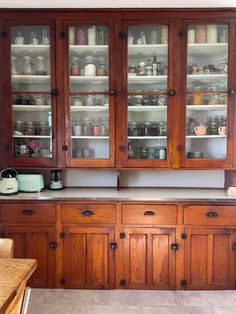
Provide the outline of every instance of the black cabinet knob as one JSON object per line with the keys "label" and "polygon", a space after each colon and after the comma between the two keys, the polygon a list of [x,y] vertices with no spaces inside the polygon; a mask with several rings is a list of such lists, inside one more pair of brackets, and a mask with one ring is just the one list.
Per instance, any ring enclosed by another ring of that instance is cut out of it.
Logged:
{"label": "black cabinet knob", "polygon": [[144,216],[153,216],[156,214],[152,211],[145,211],[144,214]]}
{"label": "black cabinet knob", "polygon": [[83,215],[88,217],[93,215],[94,214],[93,211],[89,210],[85,210],[82,212],[82,216]]}
{"label": "black cabinet knob", "polygon": [[218,214],[215,212],[208,212],[206,215],[207,217],[212,218],[218,217]]}
{"label": "black cabinet knob", "polygon": [[33,210],[27,209],[26,209],[22,211],[22,214],[28,216],[32,216],[33,214]]}

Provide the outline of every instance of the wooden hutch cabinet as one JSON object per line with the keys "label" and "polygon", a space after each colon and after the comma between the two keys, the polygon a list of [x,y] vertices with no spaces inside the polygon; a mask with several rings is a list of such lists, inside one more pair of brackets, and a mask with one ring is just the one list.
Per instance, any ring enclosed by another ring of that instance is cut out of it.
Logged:
{"label": "wooden hutch cabinet", "polygon": [[3,70],[0,75],[2,107],[1,146],[5,150],[7,166],[19,167],[83,167],[150,168],[232,168],[235,164],[235,147],[236,129],[234,125],[236,80],[234,75],[236,54],[235,50],[236,14],[234,10],[114,10],[69,11],[37,10],[32,11],[2,10],[0,14],[1,40],[1,62]]}

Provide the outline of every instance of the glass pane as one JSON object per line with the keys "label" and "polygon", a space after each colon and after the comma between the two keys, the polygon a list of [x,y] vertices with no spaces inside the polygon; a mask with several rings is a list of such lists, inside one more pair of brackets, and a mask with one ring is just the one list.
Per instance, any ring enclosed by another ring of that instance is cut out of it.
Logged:
{"label": "glass pane", "polygon": [[109,29],[107,25],[91,25],[89,26],[80,25],[69,27],[69,62],[70,84],[70,113],[71,119],[72,159],[109,159],[109,99],[108,95],[109,87],[109,62],[108,45],[109,41],[108,34]]}
{"label": "glass pane", "polygon": [[13,119],[12,130],[13,128],[13,148],[15,157],[52,158],[52,121],[51,98],[50,89],[51,91],[50,68],[50,30],[48,26],[20,26],[18,27],[12,27],[11,62],[12,101]]}
{"label": "glass pane", "polygon": [[187,75],[186,120],[186,158],[191,159],[225,159],[227,155],[227,110],[228,98],[227,94],[228,86],[228,25],[191,25],[188,29],[188,51],[187,60],[188,64]]}
{"label": "glass pane", "polygon": [[168,27],[164,25],[162,26],[130,26],[128,30],[128,70],[127,68],[128,79],[128,159],[158,159],[163,160],[167,159],[167,154],[166,150],[167,142],[167,83],[168,61]]}

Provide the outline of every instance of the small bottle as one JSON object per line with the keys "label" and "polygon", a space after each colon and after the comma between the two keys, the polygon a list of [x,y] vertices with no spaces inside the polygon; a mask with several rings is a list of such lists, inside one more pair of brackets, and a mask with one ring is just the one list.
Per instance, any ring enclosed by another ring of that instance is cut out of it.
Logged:
{"label": "small bottle", "polygon": [[206,43],[207,37],[206,26],[204,25],[197,25],[196,28],[196,43]]}
{"label": "small bottle", "polygon": [[69,33],[68,31],[69,35],[69,45],[75,45],[75,27],[69,27]]}
{"label": "small bottle", "polygon": [[140,62],[139,67],[139,76],[145,76],[145,62]]}
{"label": "small bottle", "polygon": [[50,43],[47,29],[43,29],[42,32],[42,43],[40,44],[45,45],[49,45],[49,43]]}
{"label": "small bottle", "polygon": [[168,27],[166,26],[161,26],[161,35],[160,33],[161,40],[161,44],[167,44],[168,42]]}
{"label": "small bottle", "polygon": [[148,59],[147,62],[147,64],[145,68],[145,74],[148,76],[152,76],[153,75],[152,70],[152,63],[151,59]]}
{"label": "small bottle", "polygon": [[144,32],[140,32],[140,37],[141,43],[142,45],[146,45],[146,40],[145,33]]}
{"label": "small bottle", "polygon": [[130,29],[128,32],[128,45],[133,45],[134,43],[134,37],[132,36],[132,32]]}
{"label": "small bottle", "polygon": [[155,76],[157,75],[157,56],[155,55],[153,55],[152,71],[152,75]]}
{"label": "small bottle", "polygon": [[217,27],[216,25],[207,25],[207,43],[217,43],[217,35],[218,37]]}
{"label": "small bottle", "polygon": [[96,26],[89,26],[88,29],[88,45],[96,45]]}
{"label": "small bottle", "polygon": [[19,31],[18,30],[15,40],[15,44],[18,45],[23,45],[24,43],[24,38],[21,32]]}
{"label": "small bottle", "polygon": [[195,37],[196,33],[195,35],[195,29],[194,28],[190,28],[188,31],[188,43],[191,44],[195,43]]}
{"label": "small bottle", "polygon": [[35,32],[31,32],[30,35],[30,45],[38,45],[39,43],[39,41]]}
{"label": "small bottle", "polygon": [[166,146],[165,148],[164,146],[160,148],[159,153],[159,159],[161,160],[165,160],[166,158]]}

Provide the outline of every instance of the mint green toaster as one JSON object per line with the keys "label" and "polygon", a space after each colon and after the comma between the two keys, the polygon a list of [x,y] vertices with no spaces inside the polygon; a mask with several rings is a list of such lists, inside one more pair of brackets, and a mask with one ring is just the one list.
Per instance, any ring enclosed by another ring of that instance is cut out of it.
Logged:
{"label": "mint green toaster", "polygon": [[43,175],[41,174],[18,174],[17,178],[18,182],[18,190],[22,192],[39,192],[43,190],[44,188],[44,182]]}

